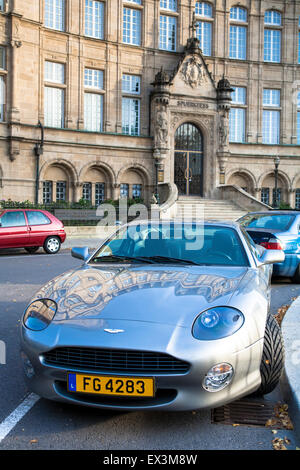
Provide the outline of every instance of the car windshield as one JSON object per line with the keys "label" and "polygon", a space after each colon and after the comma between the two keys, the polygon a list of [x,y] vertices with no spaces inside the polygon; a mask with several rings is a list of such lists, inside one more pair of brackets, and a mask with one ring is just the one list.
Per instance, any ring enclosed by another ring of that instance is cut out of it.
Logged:
{"label": "car windshield", "polygon": [[288,214],[249,214],[240,219],[239,222],[243,227],[251,228],[255,228],[274,229],[283,231],[288,229],[294,220],[295,216]]}
{"label": "car windshield", "polygon": [[168,223],[149,222],[122,227],[116,234],[103,244],[90,261],[91,264],[124,262],[131,263],[159,263],[163,264],[167,263],[184,264],[209,265],[240,266],[249,266],[249,261],[239,236],[236,230],[225,226],[220,226],[180,223]]}

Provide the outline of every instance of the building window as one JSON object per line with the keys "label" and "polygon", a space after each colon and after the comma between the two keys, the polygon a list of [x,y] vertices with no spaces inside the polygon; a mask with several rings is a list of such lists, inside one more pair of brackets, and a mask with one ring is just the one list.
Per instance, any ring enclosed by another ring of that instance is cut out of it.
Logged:
{"label": "building window", "polygon": [[103,97],[102,93],[103,87],[103,71],[91,69],[85,69],[84,84],[85,88],[89,89],[93,89],[93,93],[85,91],[84,96],[84,126],[87,131],[96,132],[102,132],[103,114]]}
{"label": "building window", "polygon": [[139,99],[123,98],[122,101],[122,133],[129,135],[139,135],[139,131],[140,101]]}
{"label": "building window", "polygon": [[123,74],[122,81],[122,89],[123,93],[134,94],[140,94],[140,77],[138,76]]}
{"label": "building window", "polygon": [[204,55],[209,56],[211,55],[212,47],[212,6],[205,2],[196,2],[195,11],[196,15],[202,18],[206,18],[206,20],[199,19],[196,32],[196,35],[200,42],[200,47]]}
{"label": "building window", "polygon": [[211,18],[212,16],[212,7],[209,3],[203,2],[196,2],[195,9],[195,14],[198,16],[206,17],[207,18]]}
{"label": "building window", "polygon": [[104,202],[105,198],[105,183],[99,183],[99,182],[95,184],[95,205],[97,206]]}
{"label": "building window", "polygon": [[263,143],[268,144],[279,144],[279,139],[280,139],[279,135],[280,123],[280,112],[278,111],[274,111],[264,110],[263,113]]}
{"label": "building window", "polygon": [[263,92],[263,105],[265,106],[276,107],[280,107],[280,90],[274,89],[264,89]]}
{"label": "building window", "polygon": [[246,97],[246,88],[242,87],[233,87],[234,91],[232,94],[232,106],[230,110],[229,119],[229,142],[245,142],[245,135]]}
{"label": "building window", "polygon": [[52,203],[53,197],[53,185],[52,181],[44,181],[43,184],[43,203],[46,204]]}
{"label": "building window", "polygon": [[[264,62],[272,62],[279,63],[281,60],[281,29],[280,31],[281,23],[281,15],[277,12],[272,10],[266,12],[264,21],[265,25],[264,36]],[[278,29],[274,29],[275,26]]]}
{"label": "building window", "polygon": [[269,205],[270,200],[269,197],[269,192],[270,192],[268,187],[265,187],[261,189],[261,202],[265,203],[265,204]]}
{"label": "building window", "polygon": [[45,127],[64,128],[64,90],[59,89],[45,86]]}
{"label": "building window", "polygon": [[87,182],[83,184],[83,189],[82,196],[85,201],[91,202],[92,200],[92,183],[89,183]]}
{"label": "building window", "polygon": [[241,60],[245,60],[247,56],[247,25],[242,25],[239,23],[247,23],[247,12],[244,8],[238,7],[234,7],[230,9],[230,26],[229,49],[229,58]]}
{"label": "building window", "polygon": [[[6,93],[6,87],[5,74],[1,75],[0,76],[0,122],[3,122],[5,118],[5,113]],[[0,47],[0,71],[5,71],[6,67],[6,51],[4,47]]]}
{"label": "building window", "polygon": [[99,90],[103,90],[103,71],[94,69],[85,68],[84,75],[84,84],[85,88],[91,88]]}
{"label": "building window", "polygon": [[132,195],[133,199],[140,199],[142,196],[142,185],[140,184],[133,184],[132,189]]}
{"label": "building window", "polygon": [[56,201],[59,202],[59,201],[64,202],[66,201],[66,188],[67,184],[66,181],[57,181],[56,184]]}
{"label": "building window", "polygon": [[4,47],[0,46],[0,69],[5,70],[6,68],[6,53],[5,53],[6,51]]}
{"label": "building window", "polygon": [[177,0],[160,0],[160,8],[163,9],[175,12],[177,11]]}
{"label": "building window", "polygon": [[[129,135],[140,135],[140,99],[131,97],[123,96],[122,101],[122,133]],[[123,95],[135,95],[140,94],[140,77],[126,74],[124,74],[122,78],[122,89]]]}
{"label": "building window", "polygon": [[139,10],[123,7],[123,43],[134,45],[141,45],[141,11]]}
{"label": "building window", "polygon": [[270,108],[280,108],[280,90],[268,89],[263,89],[263,104],[264,108],[268,108],[263,110],[263,118],[262,129],[263,143],[268,144],[279,144],[280,140],[280,109],[267,109]]}
{"label": "building window", "polygon": [[88,36],[93,37],[97,39],[104,39],[104,3],[99,1],[93,0],[85,0],[85,35]]}
{"label": "building window", "polygon": [[129,184],[125,184],[123,182],[120,186],[120,198],[128,198],[129,196]]}
{"label": "building window", "polygon": [[300,145],[300,92],[298,92],[297,99],[297,144]]}
{"label": "building window", "polygon": [[4,11],[4,0],[0,0],[0,11]]}
{"label": "building window", "polygon": [[54,29],[61,31],[64,31],[65,27],[65,0],[45,0],[45,26],[49,28]]}
{"label": "building window", "polygon": [[102,95],[95,94],[91,93],[85,93],[84,100],[84,118],[85,130],[93,132],[102,132],[102,123],[103,103],[103,99]]}
{"label": "building window", "polygon": [[4,77],[0,75],[0,122],[3,122],[5,118],[5,114],[6,88],[5,81]]}
{"label": "building window", "polygon": [[[64,66],[65,65],[47,61],[45,63],[45,80],[46,84],[44,90],[44,112],[45,126],[49,127],[62,128],[64,127],[64,74]],[[59,84],[61,87],[54,87],[53,84]]]}
{"label": "building window", "polygon": [[281,26],[281,14],[278,12],[274,10],[270,10],[265,12],[265,16],[264,23],[267,25],[272,25]]}
{"label": "building window", "polygon": [[64,84],[65,83],[64,70],[64,65],[59,63],[46,61],[45,64],[45,81],[48,82],[60,84]]}
{"label": "building window", "polygon": [[275,207],[275,205],[279,206],[281,201],[282,192],[281,188],[277,188],[277,197],[275,197],[276,191],[275,193],[275,188],[273,188],[272,193],[273,198],[273,202],[272,203],[273,207]]}
{"label": "building window", "polygon": [[165,50],[173,52],[177,51],[176,50],[176,44],[177,24],[177,20],[175,17],[163,15],[160,15],[160,28],[159,43],[159,47],[161,50]]}
{"label": "building window", "polygon": [[300,209],[300,188],[297,188],[295,192],[295,207],[296,209]]}

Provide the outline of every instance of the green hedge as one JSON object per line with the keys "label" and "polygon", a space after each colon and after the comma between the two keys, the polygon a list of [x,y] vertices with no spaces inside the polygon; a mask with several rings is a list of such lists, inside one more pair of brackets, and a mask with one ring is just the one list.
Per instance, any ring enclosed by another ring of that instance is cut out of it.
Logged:
{"label": "green hedge", "polygon": [[[50,213],[56,209],[96,209],[97,207],[93,205],[88,201],[82,199],[78,202],[71,202],[73,203],[65,202],[55,202],[47,204],[35,204],[28,200],[22,201],[14,201],[10,199],[6,200],[0,200],[0,208],[5,209],[11,208],[18,209],[22,208],[33,209],[41,209],[48,210]],[[137,198],[139,199],[128,199],[127,202],[128,208],[134,204],[142,204],[144,203],[143,199]],[[103,202],[106,204],[111,204],[118,209],[119,200],[108,199]]]}
{"label": "green hedge", "polygon": [[[28,200],[22,201],[14,201],[10,199],[6,200],[0,200],[0,209],[39,209],[46,210],[54,215],[55,209],[74,209],[79,210],[92,209],[96,210],[98,208],[90,203],[90,202],[83,199],[76,203],[62,202],[55,202],[47,204],[35,204]],[[97,225],[98,221],[96,220],[65,220],[61,219],[65,226],[93,226]],[[142,204],[144,203],[143,199],[127,199],[127,208],[135,204]],[[114,206],[116,210],[116,214],[118,218],[118,212],[119,200],[114,200],[110,199],[103,202],[106,204],[110,204]],[[131,220],[134,218],[130,218]]]}

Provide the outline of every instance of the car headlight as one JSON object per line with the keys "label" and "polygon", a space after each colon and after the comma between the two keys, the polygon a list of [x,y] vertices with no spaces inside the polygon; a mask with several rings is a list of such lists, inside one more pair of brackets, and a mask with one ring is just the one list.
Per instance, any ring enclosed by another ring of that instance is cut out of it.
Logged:
{"label": "car headlight", "polygon": [[198,316],[193,324],[192,333],[195,338],[201,340],[214,340],[223,338],[231,335],[240,329],[244,322],[244,315],[237,309],[230,307],[215,307],[205,311]]}
{"label": "car headlight", "polygon": [[38,331],[44,330],[52,321],[57,310],[57,304],[53,300],[47,299],[41,299],[33,302],[28,306],[24,313],[23,322],[26,327],[31,330]]}

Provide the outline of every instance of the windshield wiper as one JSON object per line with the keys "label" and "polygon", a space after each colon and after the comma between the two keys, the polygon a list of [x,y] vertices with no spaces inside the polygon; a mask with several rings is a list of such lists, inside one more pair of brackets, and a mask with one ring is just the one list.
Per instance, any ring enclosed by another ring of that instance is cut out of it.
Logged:
{"label": "windshield wiper", "polygon": [[198,266],[199,264],[191,260],[189,260],[178,258],[170,257],[166,256],[154,255],[155,256],[146,257],[142,259],[147,259],[151,260],[155,262],[163,261],[179,263],[184,264],[189,264],[196,265]]}
{"label": "windshield wiper", "polygon": [[106,261],[110,262],[117,261],[127,261],[125,260],[136,262],[144,262],[152,264],[155,262],[151,260],[152,259],[141,257],[133,257],[125,255],[111,255],[107,256],[103,256],[97,257],[92,260],[92,262],[96,262],[101,261],[106,262]]}

